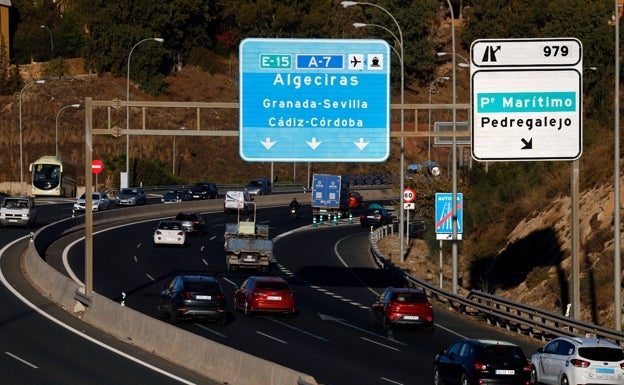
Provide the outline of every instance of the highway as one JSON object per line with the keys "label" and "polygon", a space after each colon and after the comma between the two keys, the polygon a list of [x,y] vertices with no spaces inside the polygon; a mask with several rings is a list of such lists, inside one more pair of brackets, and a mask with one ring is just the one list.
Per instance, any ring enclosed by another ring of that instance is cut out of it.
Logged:
{"label": "highway", "polygon": [[[153,317],[157,317],[156,306],[159,291],[174,275],[184,273],[199,273],[215,275],[219,278],[229,299],[230,312],[227,326],[221,327],[207,323],[183,322],[179,327],[220,343],[311,375],[321,384],[401,384],[428,383],[431,379],[431,363],[435,354],[458,338],[469,337],[511,340],[523,346],[527,356],[537,348],[533,342],[505,334],[476,322],[464,319],[439,307],[435,308],[436,328],[432,335],[418,330],[399,330],[388,333],[369,325],[368,308],[374,296],[387,286],[400,284],[375,266],[369,256],[367,230],[357,225],[321,226],[315,229],[310,226],[309,208],[303,206],[296,221],[291,221],[285,207],[258,209],[258,222],[270,225],[272,236],[277,237],[274,253],[276,258],[270,273],[285,277],[294,287],[299,313],[293,318],[271,315],[245,316],[233,310],[231,298],[235,289],[252,271],[226,272],[223,249],[223,227],[226,222],[236,221],[236,215],[215,212],[205,214],[209,234],[192,239],[188,248],[152,248],[151,234],[156,222],[150,221],[112,228],[96,234],[94,242],[94,291]],[[67,261],[80,280],[83,270],[83,244],[78,240],[70,250]],[[62,258],[50,255],[48,262],[62,269]]]}
{"label": "highway", "polygon": [[[18,243],[24,247],[31,230],[18,228],[0,228],[0,243],[2,247],[0,255],[0,302],[2,309],[0,316],[0,369],[3,385],[75,384],[96,385],[148,383],[161,385],[178,384],[198,384],[217,385],[205,378],[131,346],[91,327],[44,298],[25,281],[19,269],[19,254],[14,247],[9,253],[6,246],[19,239]],[[37,228],[71,214],[71,206],[66,204],[39,205]]]}

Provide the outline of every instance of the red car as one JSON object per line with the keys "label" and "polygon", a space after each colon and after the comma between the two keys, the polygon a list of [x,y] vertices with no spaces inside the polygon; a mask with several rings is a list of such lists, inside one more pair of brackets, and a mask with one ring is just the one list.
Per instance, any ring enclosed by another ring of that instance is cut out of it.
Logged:
{"label": "red car", "polygon": [[349,195],[349,207],[352,208],[362,208],[364,204],[364,199],[362,195],[358,192],[350,192]]}
{"label": "red car", "polygon": [[267,276],[249,276],[236,291],[234,297],[234,308],[244,312],[247,316],[254,312],[276,312],[291,315],[295,314],[295,303],[294,294],[289,284],[283,279],[279,277]]}
{"label": "red car", "polygon": [[389,287],[379,296],[371,306],[370,319],[372,325],[381,325],[386,331],[396,326],[418,326],[432,333],[434,326],[434,319],[432,306],[423,290],[410,288],[397,288]]}

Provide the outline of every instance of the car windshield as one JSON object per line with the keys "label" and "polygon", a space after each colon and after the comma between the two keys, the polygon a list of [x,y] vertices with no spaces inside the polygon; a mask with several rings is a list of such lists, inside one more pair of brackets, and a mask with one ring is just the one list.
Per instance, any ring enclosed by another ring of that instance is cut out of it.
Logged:
{"label": "car windshield", "polygon": [[138,192],[137,190],[129,189],[122,189],[120,194],[127,195],[134,195],[138,194]]}
{"label": "car windshield", "polygon": [[604,347],[580,347],[578,350],[580,356],[586,359],[594,361],[615,362],[624,360],[624,351],[618,348]]}
{"label": "car windshield", "polygon": [[258,181],[250,181],[248,184],[249,187],[261,187],[262,185],[262,183]]}

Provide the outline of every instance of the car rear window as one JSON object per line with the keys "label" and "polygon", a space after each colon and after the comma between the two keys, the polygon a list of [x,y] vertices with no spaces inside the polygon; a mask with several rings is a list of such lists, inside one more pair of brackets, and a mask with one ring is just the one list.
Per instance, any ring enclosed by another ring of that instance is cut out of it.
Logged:
{"label": "car rear window", "polygon": [[428,302],[426,295],[423,293],[394,293],[392,297],[392,300],[400,302],[419,303],[424,303]]}
{"label": "car rear window", "polygon": [[183,220],[194,219],[194,216],[190,214],[179,214],[174,218],[177,220]]}
{"label": "car rear window", "polygon": [[186,282],[185,287],[186,291],[197,293],[211,294],[215,294],[220,292],[218,283],[214,282]]}
{"label": "car rear window", "polygon": [[285,282],[258,282],[257,284],[257,288],[263,290],[288,290],[290,289],[289,285]]}
{"label": "car rear window", "polygon": [[520,348],[515,346],[499,345],[491,345],[483,348],[482,352],[483,360],[486,362],[496,362],[502,360],[526,360],[525,356],[523,352]]}
{"label": "car rear window", "polygon": [[624,351],[618,348],[602,347],[580,347],[578,350],[580,356],[586,359],[594,361],[615,362],[624,360]]}
{"label": "car rear window", "polygon": [[161,222],[159,226],[159,229],[166,230],[181,230],[181,226],[179,223],[175,222]]}

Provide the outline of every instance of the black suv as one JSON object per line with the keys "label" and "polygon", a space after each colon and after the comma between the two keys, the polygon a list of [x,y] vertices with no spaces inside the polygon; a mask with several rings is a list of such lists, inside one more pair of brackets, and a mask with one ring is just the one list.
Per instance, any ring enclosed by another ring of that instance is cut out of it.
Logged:
{"label": "black suv", "polygon": [[169,317],[172,323],[176,323],[183,319],[201,318],[215,321],[220,325],[225,325],[227,321],[226,300],[224,292],[216,278],[210,276],[192,275],[175,276],[166,289],[162,291],[160,297],[158,305],[158,311],[161,318]]}
{"label": "black suv", "polygon": [[518,346],[509,342],[494,340],[464,339],[456,342],[436,355],[433,364],[433,385],[450,384],[473,385],[481,383],[515,385],[524,385],[529,384],[531,367],[522,349]]}
{"label": "black suv", "polygon": [[190,188],[191,196],[195,199],[216,199],[218,195],[218,190],[217,186],[213,183],[209,182],[197,182]]}
{"label": "black suv", "polygon": [[180,222],[185,231],[189,233],[195,234],[201,236],[206,233],[206,223],[203,217],[197,212],[180,212],[174,217],[174,221]]}

